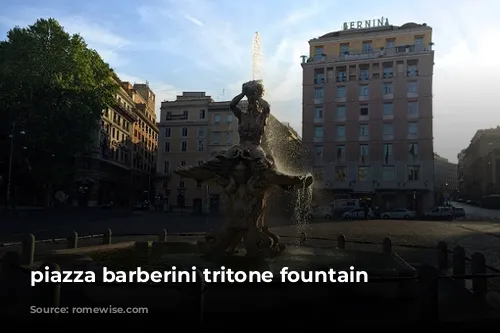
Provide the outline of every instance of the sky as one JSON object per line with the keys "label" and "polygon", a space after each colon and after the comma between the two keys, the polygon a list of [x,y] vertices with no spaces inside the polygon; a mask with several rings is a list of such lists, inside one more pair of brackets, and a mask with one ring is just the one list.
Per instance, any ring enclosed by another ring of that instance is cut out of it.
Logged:
{"label": "sky", "polygon": [[466,148],[477,129],[500,126],[499,104],[496,98],[500,91],[495,87],[500,76],[500,66],[492,63],[500,53],[500,44],[495,42],[500,34],[500,21],[495,15],[500,12],[500,0],[481,0],[480,6],[469,0],[443,1],[365,1],[309,1],[289,0],[285,1],[167,0],[118,1],[17,0],[3,4],[0,13],[0,38],[5,39],[7,31],[15,25],[26,26],[35,22],[37,18],[55,17],[69,33],[79,33],[92,48],[96,49],[124,81],[147,82],[157,95],[157,116],[161,101],[172,100],[184,91],[205,91],[217,101],[230,99],[241,91],[241,84],[252,79],[252,48],[255,31],[259,32],[262,52],[261,75],[266,87],[266,99],[271,103],[272,111],[281,121],[288,122],[300,133],[302,125],[302,79],[301,56],[309,53],[308,40],[330,32],[340,30],[343,22],[386,17],[392,25],[401,25],[408,22],[426,23],[433,28],[433,38],[435,53],[434,84],[434,151],[456,163],[460,149]]}

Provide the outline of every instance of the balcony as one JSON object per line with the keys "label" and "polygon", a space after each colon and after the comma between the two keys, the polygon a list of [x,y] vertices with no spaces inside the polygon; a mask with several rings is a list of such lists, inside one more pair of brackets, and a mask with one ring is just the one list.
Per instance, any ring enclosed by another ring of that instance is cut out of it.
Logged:
{"label": "balcony", "polygon": [[326,55],[319,57],[309,57],[305,64],[325,62],[341,62],[362,60],[380,58],[389,58],[406,54],[416,54],[429,53],[433,51],[431,46],[411,45],[404,45],[392,48],[386,49],[382,49],[378,51],[368,52],[359,52],[357,53],[349,52],[345,54],[337,55]]}

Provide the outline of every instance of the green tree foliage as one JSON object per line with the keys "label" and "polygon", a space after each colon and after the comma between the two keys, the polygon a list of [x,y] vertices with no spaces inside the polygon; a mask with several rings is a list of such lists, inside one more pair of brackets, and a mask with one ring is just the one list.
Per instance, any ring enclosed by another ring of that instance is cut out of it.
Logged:
{"label": "green tree foliage", "polygon": [[0,121],[4,139],[8,134],[15,121],[17,131],[22,130],[26,132],[19,144],[27,147],[26,155],[18,154],[17,160],[29,161],[31,174],[40,173],[36,179],[47,178],[45,184],[56,182],[61,173],[58,168],[68,164],[77,153],[84,152],[94,140],[102,110],[113,101],[118,87],[112,79],[112,71],[95,50],[89,49],[82,37],[77,34],[69,35],[55,19],[39,19],[32,25],[25,28],[15,27],[8,32],[6,41],[0,41]]}

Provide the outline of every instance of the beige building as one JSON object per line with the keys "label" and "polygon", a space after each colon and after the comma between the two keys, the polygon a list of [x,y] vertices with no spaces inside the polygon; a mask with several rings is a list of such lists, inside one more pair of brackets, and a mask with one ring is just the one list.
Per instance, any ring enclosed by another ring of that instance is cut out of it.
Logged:
{"label": "beige building", "polygon": [[465,149],[463,158],[463,196],[469,198],[477,200],[484,196],[492,194],[500,194],[500,126],[495,128],[478,130],[472,139],[468,147]]}
{"label": "beige building", "polygon": [[353,26],[310,40],[310,57],[303,56],[303,142],[309,153],[310,166],[314,168],[316,193],[320,193],[329,200],[340,197],[370,198],[382,207],[389,206],[409,207],[421,212],[433,206],[434,175],[432,116],[432,84],[434,57],[432,46],[432,28],[424,24],[407,23],[401,26],[384,25],[376,27],[357,29]]}
{"label": "beige building", "polygon": [[457,194],[458,188],[457,165],[456,163],[449,162],[449,160],[435,153],[434,156],[434,173],[435,177],[434,179],[435,193],[437,197],[437,202],[441,202],[450,198],[454,198]]}
{"label": "beige building", "polygon": [[143,196],[143,192],[148,190],[148,183],[151,173],[155,171],[155,159],[158,133],[156,125],[156,117],[154,111],[154,95],[147,85],[138,84],[133,86],[127,82],[121,82],[116,74],[112,77],[119,86],[115,102],[103,111],[100,129],[96,133],[90,154],[77,158],[77,171],[73,196],[75,205],[90,206],[102,205],[112,201],[116,205],[128,206]]}
{"label": "beige building", "polygon": [[[238,122],[229,107],[230,101],[216,102],[204,92],[184,92],[174,100],[162,102],[159,126],[159,149],[157,166],[158,180],[156,184],[156,192],[164,196],[171,211],[182,210],[195,212],[216,214],[223,209],[223,198],[218,187],[201,184],[191,179],[185,179],[171,172],[179,165],[196,165],[212,158],[218,153],[228,149],[239,141],[237,130]],[[301,145],[297,144],[298,136],[288,125],[284,125],[272,116],[268,124],[273,130],[273,137],[264,139],[263,143],[264,147],[270,142],[276,147],[274,152],[279,159],[285,160],[286,151],[299,153]],[[291,170],[297,170],[301,165],[297,162],[288,164]],[[272,142],[291,142],[294,146],[277,145]],[[245,110],[247,101],[242,101],[240,107]]]}

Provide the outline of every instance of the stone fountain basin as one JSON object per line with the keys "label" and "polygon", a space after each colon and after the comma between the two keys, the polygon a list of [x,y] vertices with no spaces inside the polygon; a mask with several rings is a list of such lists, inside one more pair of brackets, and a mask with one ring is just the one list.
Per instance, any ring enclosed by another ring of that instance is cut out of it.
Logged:
{"label": "stone fountain basin", "polygon": [[[131,242],[127,245],[116,248],[107,248],[99,247],[98,251],[93,252],[86,248],[79,259],[76,250],[59,251],[54,261],[63,262],[66,256],[68,262],[77,263],[83,269],[95,271],[99,282],[103,265],[112,270],[134,270],[138,267],[148,271],[165,271],[176,265],[177,270],[191,270],[193,265],[200,269],[219,270],[221,266],[235,270],[250,271],[271,271],[275,278],[273,283],[250,284],[210,283],[204,295],[207,307],[215,311],[239,311],[243,308],[274,308],[285,297],[292,303],[314,302],[327,296],[348,297],[359,295],[373,297],[396,298],[407,295],[413,287],[401,288],[401,285],[411,286],[412,282],[394,283],[364,283],[350,284],[330,283],[308,284],[299,283],[293,284],[280,282],[280,272],[283,266],[295,271],[312,271],[327,268],[338,270],[348,270],[352,265],[358,270],[368,271],[369,276],[415,276],[415,270],[396,255],[372,252],[318,248],[289,245],[287,249],[276,258],[257,261],[244,256],[243,248],[237,255],[214,258],[205,257],[199,251],[194,241],[144,242]],[[166,283],[153,285],[107,285],[89,284],[81,286],[84,295],[94,303],[111,304],[118,306],[146,306],[150,308],[177,309],[181,306],[188,306],[194,299],[191,291],[194,285],[188,283],[178,284]]]}

